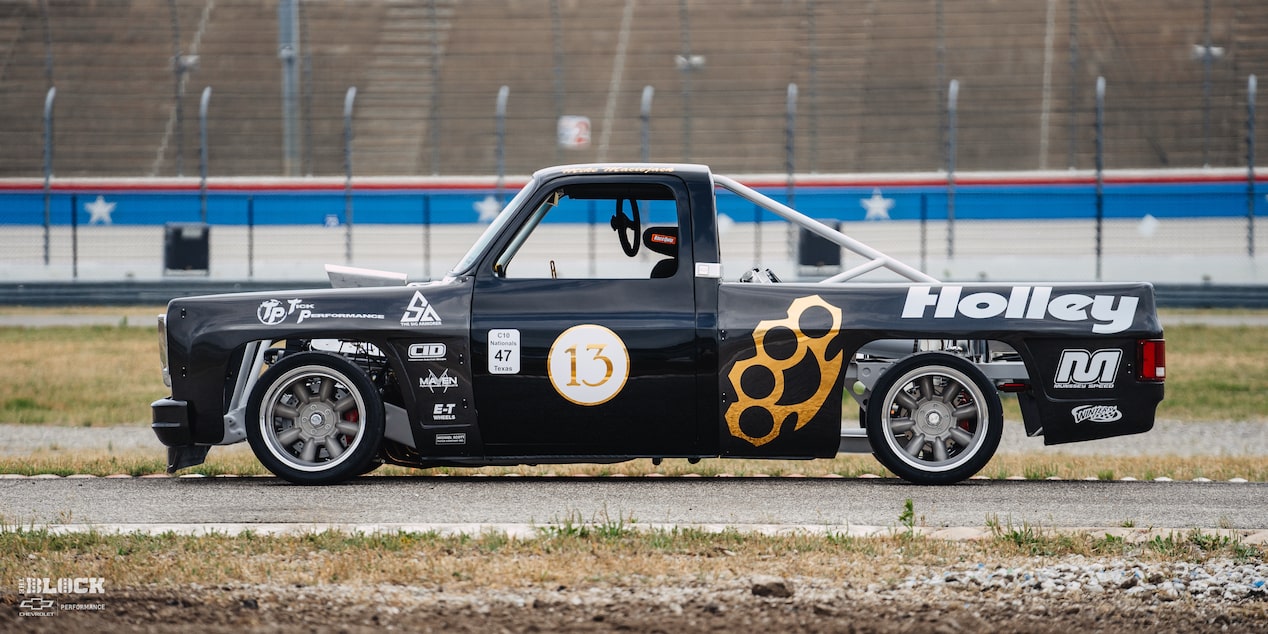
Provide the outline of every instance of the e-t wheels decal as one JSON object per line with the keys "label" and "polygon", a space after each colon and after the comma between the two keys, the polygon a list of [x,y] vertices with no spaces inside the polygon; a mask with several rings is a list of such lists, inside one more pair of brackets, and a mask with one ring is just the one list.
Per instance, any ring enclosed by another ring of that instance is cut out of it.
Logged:
{"label": "e-t wheels decal", "polygon": [[[760,321],[753,333],[755,356],[735,363],[727,376],[737,395],[737,400],[728,406],[725,416],[731,435],[761,447],[777,438],[792,418],[794,430],[801,429],[819,410],[833,389],[842,368],[843,356],[839,350],[829,359],[829,347],[841,328],[842,311],[816,295],[795,299],[790,306],[785,319]],[[793,394],[800,394],[802,385],[790,385],[789,374],[811,376],[810,370],[817,370],[818,385],[812,394],[796,400],[786,398],[786,390],[795,390]],[[807,318],[807,313],[823,312],[830,316],[830,327],[822,327],[823,319]]]}

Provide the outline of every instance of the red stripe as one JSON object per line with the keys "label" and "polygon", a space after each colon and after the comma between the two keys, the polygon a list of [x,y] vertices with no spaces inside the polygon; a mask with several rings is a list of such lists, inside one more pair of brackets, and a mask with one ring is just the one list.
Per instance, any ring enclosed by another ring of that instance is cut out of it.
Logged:
{"label": "red stripe", "polygon": [[[50,183],[50,190],[59,193],[98,192],[191,192],[200,190],[197,181],[171,182],[123,179],[107,179],[91,182],[66,179]],[[214,192],[320,192],[344,191],[345,183],[329,180],[280,179],[248,183],[208,181],[207,190]],[[494,191],[497,185],[489,183],[429,181],[417,182],[407,180],[395,181],[377,179],[371,182],[353,180],[352,189],[358,192],[397,191]],[[948,183],[945,177],[932,175],[911,178],[864,180],[807,178],[796,183],[802,188],[868,188],[943,187]],[[1046,177],[1030,176],[1004,177],[1000,176],[982,177],[965,174],[956,178],[955,183],[961,186],[1032,186],[1091,185],[1096,182],[1094,176]],[[1247,176],[1234,174],[1192,175],[1159,174],[1155,176],[1141,175],[1105,175],[1104,183],[1117,185],[1162,184],[1245,183]],[[43,190],[43,179],[0,179],[0,192],[39,192]],[[788,186],[786,179],[760,178],[741,179],[749,187],[774,189]],[[523,178],[506,181],[502,189],[508,192],[518,190],[527,182]],[[1268,183],[1268,174],[1256,174],[1256,183]]]}

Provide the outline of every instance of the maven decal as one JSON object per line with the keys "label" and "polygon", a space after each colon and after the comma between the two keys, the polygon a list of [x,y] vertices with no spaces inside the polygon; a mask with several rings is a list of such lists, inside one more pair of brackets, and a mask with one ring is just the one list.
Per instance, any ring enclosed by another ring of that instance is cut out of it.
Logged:
{"label": "maven decal", "polygon": [[962,297],[963,288],[959,286],[932,287],[928,286],[909,287],[902,315],[904,319],[919,319],[928,317],[929,309],[933,309],[932,318],[937,319],[963,318],[978,319],[1001,317],[1009,319],[1043,320],[1050,319],[1069,322],[1093,322],[1091,330],[1099,334],[1109,334],[1121,332],[1129,328],[1134,321],[1139,299],[1131,296],[1107,295],[1064,294],[1052,297],[1053,287],[1014,286],[1007,297],[990,291],[975,292]]}

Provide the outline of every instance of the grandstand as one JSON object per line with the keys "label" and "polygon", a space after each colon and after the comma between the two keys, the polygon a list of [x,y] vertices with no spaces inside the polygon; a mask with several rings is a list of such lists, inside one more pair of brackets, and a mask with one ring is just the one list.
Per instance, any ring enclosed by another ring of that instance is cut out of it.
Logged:
{"label": "grandstand", "polygon": [[[214,175],[340,174],[343,169],[343,98],[348,87],[356,86],[354,172],[359,175],[490,174],[497,168],[494,102],[499,86],[509,86],[505,163],[508,173],[525,173],[550,163],[639,159],[639,98],[644,86],[654,86],[650,142],[652,160],[704,162],[725,173],[784,171],[787,84],[798,84],[794,169],[807,173],[935,170],[944,164],[946,81],[960,81],[957,168],[964,170],[1087,168],[1093,163],[1093,88],[1097,75],[1107,80],[1106,166],[1147,168],[1244,165],[1246,77],[1268,74],[1268,2],[1249,0],[688,0],[300,0],[301,93],[296,108],[301,152],[290,165],[284,158],[281,65],[278,55],[278,3],[255,0],[12,0],[0,4],[0,176],[37,176],[42,170],[41,115],[47,89],[56,86],[54,172],[59,176],[166,176],[198,173],[198,95],[210,85],[209,172]],[[593,124],[592,143],[585,149],[558,149],[554,139],[558,115],[587,115]],[[1207,36],[1205,7],[1210,6],[1210,41],[1221,53],[1211,61],[1208,93],[1199,48]],[[197,67],[179,75],[172,66],[175,51],[197,58]]]}

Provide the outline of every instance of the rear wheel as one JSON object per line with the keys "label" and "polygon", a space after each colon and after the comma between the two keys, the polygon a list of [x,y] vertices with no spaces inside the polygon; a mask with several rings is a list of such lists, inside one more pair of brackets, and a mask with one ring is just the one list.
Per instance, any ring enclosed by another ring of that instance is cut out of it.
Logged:
{"label": "rear wheel", "polygon": [[866,411],[868,438],[874,454],[881,463],[901,478],[917,484],[948,484],[962,481],[974,475],[988,463],[998,447],[1002,433],[1003,414],[999,398],[994,387],[973,364],[961,358],[941,353],[928,353],[910,357],[893,365],[876,381]]}
{"label": "rear wheel", "polygon": [[263,374],[253,390],[248,405],[247,436],[254,453],[264,466],[279,477],[300,484],[326,484],[344,481],[368,471],[377,456],[384,432],[384,407],[373,384],[361,369],[340,356],[325,353],[305,352],[286,356]]}

